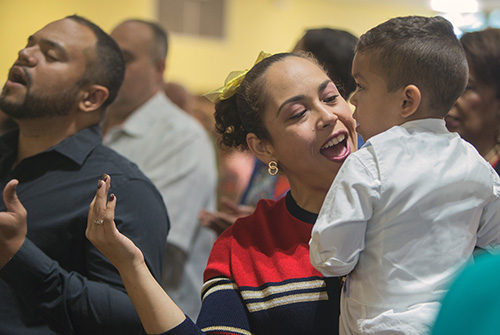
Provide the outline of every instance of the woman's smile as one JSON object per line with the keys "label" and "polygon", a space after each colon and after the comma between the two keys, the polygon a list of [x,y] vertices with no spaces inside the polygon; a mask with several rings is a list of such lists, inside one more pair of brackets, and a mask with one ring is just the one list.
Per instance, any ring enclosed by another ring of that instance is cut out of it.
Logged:
{"label": "woman's smile", "polygon": [[325,143],[320,150],[320,153],[329,160],[337,162],[341,162],[345,160],[351,152],[350,144],[349,144],[347,131],[342,130],[333,134]]}

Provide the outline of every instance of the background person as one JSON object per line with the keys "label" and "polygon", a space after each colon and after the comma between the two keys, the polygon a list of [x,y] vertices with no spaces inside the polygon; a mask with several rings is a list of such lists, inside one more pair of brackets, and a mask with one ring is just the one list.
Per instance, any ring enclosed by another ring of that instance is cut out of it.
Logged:
{"label": "background person", "polygon": [[481,31],[466,33],[459,39],[464,49],[469,68],[469,78],[466,90],[451,109],[445,119],[447,128],[451,131],[456,131],[467,141],[471,143],[488,162],[500,173],[500,166],[499,162],[500,156],[500,29],[494,28],[489,28]]}
{"label": "background person", "polygon": [[171,296],[187,314],[195,317],[201,308],[200,293],[202,282],[202,275],[215,237],[213,232],[199,226],[198,213],[203,209],[215,209],[217,177],[214,147],[207,133],[199,122],[168,99],[163,90],[165,65],[168,47],[167,33],[156,23],[140,20],[126,20],[112,30],[111,35],[123,52],[126,64],[125,79],[115,101],[109,108],[103,127],[105,135],[104,143],[137,164],[140,168],[159,190],[167,207],[171,225],[171,229],[167,238],[167,250],[165,256],[161,283]]}
{"label": "background person", "polygon": [[[500,326],[500,320],[498,316],[500,313],[500,255],[482,254],[475,259],[473,264],[469,264],[459,275],[453,282],[443,301],[432,331],[432,335],[443,335],[447,334],[462,335],[487,335],[497,333]],[[481,284],[477,284],[480,277]]]}
{"label": "background person", "polygon": [[320,28],[308,29],[296,44],[293,50],[294,52],[301,51],[311,52],[317,60],[325,69],[327,73],[336,84],[345,100],[347,100],[357,87],[351,73],[352,63],[354,56],[354,50],[358,38],[349,32],[344,30],[324,27]]}

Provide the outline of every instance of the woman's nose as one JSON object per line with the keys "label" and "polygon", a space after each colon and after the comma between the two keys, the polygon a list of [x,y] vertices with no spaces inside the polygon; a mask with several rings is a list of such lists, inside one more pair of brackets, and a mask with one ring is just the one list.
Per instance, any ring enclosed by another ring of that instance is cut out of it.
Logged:
{"label": "woman's nose", "polygon": [[318,126],[320,129],[335,125],[338,119],[338,116],[330,109],[326,108],[322,105],[319,109],[319,119]]}

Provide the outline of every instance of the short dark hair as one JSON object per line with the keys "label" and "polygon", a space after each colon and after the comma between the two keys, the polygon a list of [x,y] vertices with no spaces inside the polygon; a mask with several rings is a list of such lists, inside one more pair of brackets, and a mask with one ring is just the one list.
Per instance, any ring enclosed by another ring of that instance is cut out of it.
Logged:
{"label": "short dark hair", "polygon": [[459,39],[464,49],[470,70],[474,75],[475,79],[494,88],[496,93],[496,97],[500,99],[500,29],[496,28],[488,28],[484,30],[466,33]]}
{"label": "short dark hair", "polygon": [[102,112],[114,101],[123,81],[125,73],[125,62],[121,51],[116,42],[97,25],[85,18],[77,15],[66,16],[66,19],[70,19],[91,29],[96,37],[97,41],[95,47],[95,56],[88,55],[86,69],[84,74],[80,81],[80,85],[91,84],[98,84],[107,88],[109,92],[109,96],[101,107]]}
{"label": "short dark hair", "polygon": [[468,67],[463,49],[454,33],[452,24],[442,17],[407,16],[394,18],[371,29],[360,37],[355,49],[356,53],[369,53],[372,57],[372,63],[379,68],[381,74],[386,79],[388,92],[392,92],[407,85],[414,84],[421,90],[423,102],[432,110],[444,117],[466,87],[468,75]]}
{"label": "short dark hair", "polygon": [[354,54],[354,49],[358,39],[357,37],[347,31],[325,27],[323,28],[308,29],[297,44],[296,49],[307,51],[312,53],[312,54],[324,68],[329,76],[337,85],[344,98],[347,99],[356,88],[356,84],[352,76],[351,71]]}
{"label": "short dark hair", "polygon": [[153,61],[165,60],[167,56],[168,52],[168,32],[159,24],[155,22],[139,19],[129,19],[123,22],[124,23],[128,22],[132,22],[141,23],[147,25],[151,30],[153,34],[154,43],[153,43],[151,52],[152,52],[151,56]]}

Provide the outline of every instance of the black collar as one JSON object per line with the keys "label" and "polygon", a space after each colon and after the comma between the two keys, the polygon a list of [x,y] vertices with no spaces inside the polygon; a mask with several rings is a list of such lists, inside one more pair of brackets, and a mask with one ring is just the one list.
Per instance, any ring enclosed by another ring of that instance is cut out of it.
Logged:
{"label": "black collar", "polygon": [[299,207],[293,198],[290,191],[288,191],[286,195],[285,201],[287,209],[291,215],[300,220],[306,223],[313,224],[317,221],[318,214],[310,212]]}

